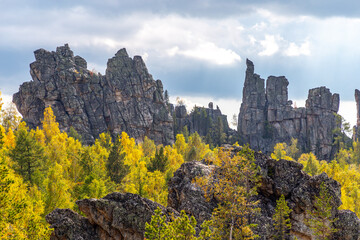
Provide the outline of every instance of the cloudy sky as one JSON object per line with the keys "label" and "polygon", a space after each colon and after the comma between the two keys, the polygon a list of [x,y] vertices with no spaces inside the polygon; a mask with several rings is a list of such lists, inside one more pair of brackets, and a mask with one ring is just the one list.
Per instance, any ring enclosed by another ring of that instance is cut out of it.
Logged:
{"label": "cloudy sky", "polygon": [[341,112],[349,122],[355,124],[354,88],[360,88],[358,69],[360,65],[360,1],[320,0],[277,0],[273,1],[255,0],[183,0],[179,1],[171,0],[63,0],[59,1],[43,0],[0,0],[0,89],[4,95],[11,95],[16,92],[21,83],[30,80],[29,65],[34,60],[33,51],[42,48],[53,51],[58,46],[68,43],[76,55],[84,57],[88,62],[88,68],[104,73],[107,59],[113,56],[118,49],[125,47],[131,56],[142,55],[154,79],[161,79],[173,100],[178,96],[183,98],[190,104],[205,104],[211,100],[227,114],[238,113],[242,96],[246,57],[255,63],[255,71],[264,78],[270,75],[285,75],[289,81],[289,98],[297,102],[298,107],[302,105],[307,96],[308,89],[320,86],[326,86],[334,93],[339,93],[341,98]]}

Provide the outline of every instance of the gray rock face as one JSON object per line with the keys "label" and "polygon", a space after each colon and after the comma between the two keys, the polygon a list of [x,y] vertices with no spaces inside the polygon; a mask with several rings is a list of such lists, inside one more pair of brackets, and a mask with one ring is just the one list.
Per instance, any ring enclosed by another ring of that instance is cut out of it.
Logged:
{"label": "gray rock face", "polygon": [[124,131],[137,140],[141,141],[146,135],[157,143],[169,144],[173,142],[173,119],[164,101],[162,84],[160,80],[154,81],[152,76],[148,72],[144,62],[140,56],[135,56],[132,60],[124,49],[119,50],[114,57],[108,60],[105,76],[87,70],[87,62],[79,56],[74,56],[68,45],[58,47],[55,52],[49,52],[43,49],[35,50],[35,57],[36,61],[30,64],[30,71],[33,81],[23,83],[20,87],[19,92],[13,95],[13,101],[29,126],[33,128],[40,126],[44,109],[51,105],[61,130],[68,132],[71,126],[82,136],[85,143],[93,143],[100,133],[110,131],[113,137]]}
{"label": "gray rock face", "polygon": [[192,182],[197,177],[205,176],[210,174],[214,167],[201,162],[196,161],[192,161],[182,165],[174,174],[174,177],[170,180],[169,185],[168,205],[175,209],[180,210],[184,210],[194,216],[197,220],[199,226],[206,220],[211,219],[211,214],[214,209],[217,205],[217,201],[214,199],[213,201],[207,202],[200,187]]}
{"label": "gray rock face", "polygon": [[155,210],[159,207],[165,215],[169,217],[173,214],[176,218],[180,214],[171,208],[166,208],[159,204],[134,194],[126,193],[112,193],[101,199],[85,199],[76,202],[80,210],[85,214],[86,218],[68,209],[57,209],[46,216],[46,220],[51,224],[51,227],[55,229],[51,236],[51,240],[63,240],[67,239],[72,240],[132,240],[144,240],[145,222],[150,222],[151,218]]}
{"label": "gray rock face", "polygon": [[51,226],[54,230],[49,240],[77,239],[75,240],[100,240],[100,238],[96,226],[91,224],[88,219],[76,213],[69,209],[56,209],[46,216],[46,220]]}
{"label": "gray rock face", "polygon": [[[293,210],[290,216],[292,227],[291,232],[292,240],[295,236],[300,240],[315,239],[313,233],[305,224],[305,220],[309,218],[305,211],[314,208],[315,196],[319,194],[321,184],[323,181],[332,199],[332,215],[338,219],[333,226],[339,230],[330,238],[334,240],[345,239],[360,239],[360,221],[353,212],[346,210],[337,210],[341,203],[341,187],[339,183],[331,179],[324,173],[320,175],[312,177],[302,171],[303,166],[296,162],[282,160],[276,161],[263,154],[255,152],[256,164],[260,167],[261,177],[261,183],[256,200],[260,201],[259,206],[261,210],[260,214],[252,218],[252,222],[259,225],[254,231],[260,235],[260,239],[272,239],[273,233],[273,224],[272,217],[275,212],[276,205],[276,201],[283,193],[290,208]],[[179,211],[183,209],[189,214],[193,215],[202,222],[203,221],[210,218],[212,210],[216,207],[216,199],[206,203],[202,190],[191,180],[199,176],[203,176],[209,173],[215,167],[199,162],[189,162],[183,164],[173,177],[169,183],[169,191],[168,206],[173,208]],[[239,150],[239,148],[235,148],[235,152]]]}
{"label": "gray rock face", "polygon": [[334,113],[337,113],[339,108],[339,95],[331,93],[329,89],[322,87],[310,89],[308,95],[305,108],[296,108],[292,107],[292,101],[288,100],[288,92],[287,87],[289,83],[287,79],[283,76],[279,77],[269,76],[266,82],[266,89],[264,86],[264,80],[258,75],[254,73],[254,64],[248,59],[247,64],[246,76],[243,91],[243,98],[238,119],[238,131],[244,143],[248,143],[252,149],[268,153],[272,152],[276,143],[283,142],[290,143],[291,138],[297,138],[300,149],[304,152],[312,151],[320,159],[330,160],[336,150],[333,145],[334,136],[333,131],[336,127],[340,127],[336,120]]}

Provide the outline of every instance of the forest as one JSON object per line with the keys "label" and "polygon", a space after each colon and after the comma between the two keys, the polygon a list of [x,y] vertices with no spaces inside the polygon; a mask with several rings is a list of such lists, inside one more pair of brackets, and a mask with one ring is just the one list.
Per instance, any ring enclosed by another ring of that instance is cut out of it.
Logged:
{"label": "forest", "polygon": [[[143,142],[137,143],[124,132],[114,140],[109,133],[101,133],[93,145],[84,145],[79,134],[73,128],[67,133],[60,131],[51,107],[45,109],[42,128],[30,129],[17,114],[14,106],[1,108],[0,145],[0,217],[0,239],[48,239],[52,231],[44,217],[56,208],[68,208],[79,212],[75,203],[77,199],[92,198],[100,198],[114,191],[134,193],[167,206],[167,183],[183,162],[207,160],[220,167],[223,178],[218,182],[219,186],[207,190],[207,179],[198,179],[197,183],[206,191],[216,195],[225,202],[236,199],[237,204],[225,204],[218,207],[212,220],[204,223],[198,239],[221,239],[221,234],[231,235],[235,239],[253,239],[251,224],[241,219],[232,218],[231,213],[238,211],[257,211],[256,204],[250,202],[251,195],[256,194],[256,187],[239,184],[248,182],[244,175],[256,182],[256,171],[250,150],[246,146],[239,156],[231,157],[219,147],[210,146],[196,132],[190,135],[177,134],[175,144],[165,146],[156,144],[146,137]],[[272,158],[299,162],[304,166],[303,170],[312,176],[325,172],[328,176],[341,183],[342,201],[341,209],[348,209],[354,212],[360,217],[360,206],[356,203],[360,202],[360,143],[356,141],[350,143],[343,138],[339,138],[334,144],[339,145],[339,150],[332,161],[328,162],[317,158],[313,153],[301,153],[297,147],[297,140],[293,138],[291,144],[279,143],[275,146]],[[146,228],[147,239],[162,239],[161,234],[170,235],[193,236],[185,239],[195,239],[195,230],[196,220],[188,217],[183,211],[179,218],[168,224],[158,210]],[[281,224],[275,227],[281,236],[289,227],[286,217],[290,211],[281,197],[277,207],[279,214],[275,216]],[[326,208],[326,190],[320,194],[318,203]],[[216,189],[223,189],[226,185],[227,193],[242,192],[236,198]],[[232,224],[226,224],[218,220],[225,217],[234,220]],[[238,220],[244,224],[239,228],[226,228],[234,225]],[[247,175],[238,173],[246,171]],[[180,237],[171,239],[183,239]]]}

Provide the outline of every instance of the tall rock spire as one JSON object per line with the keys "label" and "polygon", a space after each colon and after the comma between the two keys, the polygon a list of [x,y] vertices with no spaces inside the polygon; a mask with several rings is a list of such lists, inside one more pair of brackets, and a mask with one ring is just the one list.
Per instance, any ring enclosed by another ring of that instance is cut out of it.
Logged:
{"label": "tall rock spire", "polygon": [[290,144],[292,138],[298,139],[299,148],[304,152],[312,151],[321,159],[330,160],[334,153],[333,140],[334,136],[332,130],[338,126],[334,113],[337,113],[339,106],[339,95],[331,93],[329,89],[322,87],[316,88],[309,90],[308,100],[306,102],[306,108],[292,108],[292,101],[288,101],[288,89],[289,81],[283,76],[278,77],[272,76],[268,77],[265,90],[264,85],[264,80],[258,75],[254,73],[254,64],[249,60],[246,61],[247,66],[243,92],[243,98],[238,119],[238,132],[244,143],[248,143],[251,148],[267,153],[272,152],[276,143],[283,142]]}

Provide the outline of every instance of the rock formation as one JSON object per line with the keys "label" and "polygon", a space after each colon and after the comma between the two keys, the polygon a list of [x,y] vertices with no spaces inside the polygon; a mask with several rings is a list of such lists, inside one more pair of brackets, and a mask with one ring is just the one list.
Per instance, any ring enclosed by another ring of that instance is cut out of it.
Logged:
{"label": "rock formation", "polygon": [[159,207],[163,213],[170,217],[171,215],[180,216],[177,212],[170,208],[166,208],[159,204],[134,194],[126,193],[112,193],[101,199],[85,199],[76,202],[80,210],[85,214],[86,218],[68,209],[56,209],[45,217],[47,221],[54,230],[51,236],[50,240],[63,240],[67,239],[72,240],[78,239],[95,240],[144,240],[145,222],[150,222],[153,212]]}
{"label": "rock formation", "polygon": [[79,56],[74,56],[68,45],[58,47],[55,52],[49,52],[43,49],[34,51],[36,61],[30,64],[30,71],[33,81],[23,83],[20,87],[19,92],[13,95],[13,100],[24,119],[31,128],[40,127],[44,110],[48,105],[52,107],[61,130],[69,131],[72,126],[82,137],[85,143],[93,143],[100,133],[110,131],[113,137],[124,131],[137,140],[142,140],[146,135],[157,143],[169,144],[173,142],[173,121],[164,100],[162,83],[160,80],[154,81],[152,76],[148,72],[144,62],[140,56],[135,56],[132,60],[124,49],[119,50],[114,57],[108,60],[105,76],[91,71],[87,70],[87,62]]}
{"label": "rock formation", "polygon": [[266,82],[266,88],[264,85],[264,80],[258,75],[254,73],[254,64],[248,59],[245,81],[243,91],[243,98],[238,119],[238,132],[244,143],[248,143],[252,149],[268,153],[272,152],[276,143],[281,142],[290,143],[291,138],[297,138],[301,152],[307,152],[311,151],[316,154],[319,159],[330,160],[336,150],[333,144],[334,135],[333,130],[340,126],[336,121],[336,117],[334,113],[337,113],[339,108],[339,95],[331,93],[329,89],[322,87],[310,89],[308,95],[305,108],[296,108],[292,107],[292,101],[288,101],[288,92],[287,87],[289,83],[287,79],[283,76],[279,77],[269,76]]}
{"label": "rock formation", "polygon": [[228,138],[229,136],[236,135],[235,131],[230,128],[229,127],[227,119],[227,116],[222,114],[218,106],[217,105],[215,110],[211,101],[207,107],[199,107],[195,106],[189,115],[184,105],[175,106],[173,110],[174,127],[174,131],[175,135],[182,132],[185,126],[186,126],[190,134],[196,132],[201,136],[207,137],[212,140],[214,145],[221,145],[222,142],[219,143],[219,134],[220,132],[225,134],[225,138]]}
{"label": "rock formation", "polygon": [[[325,173],[311,177],[302,171],[303,166],[299,163],[291,161],[281,160],[277,161],[270,158],[263,154],[255,152],[256,164],[260,167],[261,177],[261,183],[256,200],[260,201],[259,205],[261,209],[260,215],[252,217],[252,222],[259,225],[254,231],[260,235],[260,239],[272,239],[273,233],[273,226],[272,215],[275,213],[276,201],[283,194],[285,197],[288,205],[293,210],[290,216],[292,226],[291,231],[292,240],[295,236],[300,240],[308,240],[315,239],[313,233],[305,224],[305,220],[309,217],[305,211],[313,208],[315,197],[320,192],[320,185],[323,181],[332,199],[332,213],[334,217],[338,218],[333,227],[339,230],[330,238],[334,240],[345,239],[360,239],[360,221],[353,212],[346,210],[337,210],[341,203],[341,187],[339,183],[328,177]],[[184,164],[175,172],[174,176],[169,183],[169,188],[168,207],[171,207],[178,211],[183,209],[188,213],[193,215],[200,223],[209,218],[212,211],[216,206],[217,200],[213,199],[209,202],[206,201],[200,188],[193,181],[196,177],[207,175],[214,166],[208,165],[203,162],[189,162]],[[235,148],[236,153],[240,148]]]}
{"label": "rock formation", "polygon": [[[51,240],[67,239],[142,239],[144,231],[144,224],[148,221],[156,208],[160,207],[167,216],[171,213],[177,215],[179,210],[184,210],[195,217],[200,225],[204,220],[209,219],[213,210],[217,204],[216,198],[207,203],[204,197],[201,188],[191,181],[196,177],[208,175],[214,167],[203,162],[186,162],[174,173],[174,177],[170,180],[169,185],[168,208],[163,207],[151,201],[132,194],[113,193],[101,199],[86,199],[77,202],[80,210],[88,217],[84,218],[70,210],[56,210],[49,214],[46,219],[54,229]],[[339,183],[327,177],[325,173],[311,177],[302,171],[303,166],[296,162],[282,160],[276,161],[263,154],[255,152],[256,164],[260,167],[261,183],[256,200],[260,201],[259,205],[261,209],[260,214],[252,218],[252,222],[259,225],[254,231],[260,235],[260,239],[271,239],[273,234],[272,217],[275,211],[276,201],[283,193],[289,206],[293,210],[290,216],[292,227],[291,231],[292,239],[296,236],[300,240],[308,240],[315,239],[312,232],[305,224],[305,220],[309,217],[305,211],[313,208],[314,200],[320,189],[320,185],[323,181],[332,199],[332,215],[338,219],[333,226],[339,230],[330,238],[334,240],[360,239],[360,221],[353,212],[346,210],[337,210],[341,203],[341,191]],[[234,153],[241,149],[235,148]]]}

